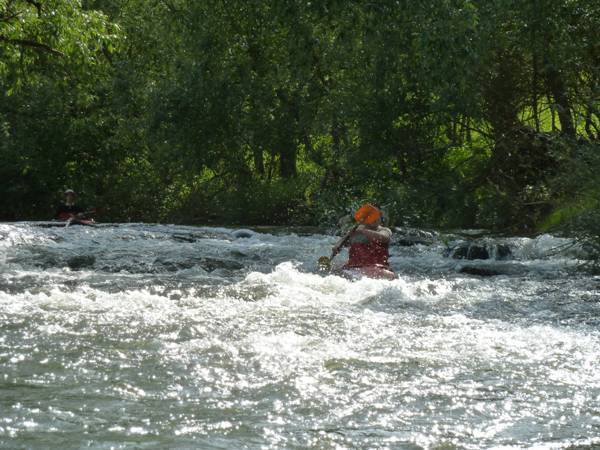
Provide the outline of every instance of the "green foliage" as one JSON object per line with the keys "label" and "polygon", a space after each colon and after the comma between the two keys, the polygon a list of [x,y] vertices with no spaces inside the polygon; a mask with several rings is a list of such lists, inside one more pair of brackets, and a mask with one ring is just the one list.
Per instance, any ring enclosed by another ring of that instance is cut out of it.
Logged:
{"label": "green foliage", "polygon": [[102,164],[101,140],[104,134],[107,115],[103,104],[106,94],[98,85],[110,80],[110,68],[107,62],[107,55],[116,50],[119,43],[119,27],[108,22],[105,15],[98,11],[87,11],[76,1],[56,0],[47,2],[7,1],[0,3],[2,26],[0,32],[0,112],[4,133],[3,143],[0,149],[0,192],[8,201],[1,214],[6,218],[46,218],[53,213],[52,197],[66,186],[77,186],[80,191],[94,192],[93,185],[88,174],[104,167],[107,163]]}
{"label": "green foliage", "polygon": [[214,177],[198,181],[197,185],[180,198],[176,205],[164,219],[170,222],[181,222],[205,224],[215,224],[260,225],[268,224],[275,225],[283,225],[292,223],[298,225],[310,225],[314,223],[313,211],[309,208],[307,198],[311,185],[311,177],[302,176],[293,180],[261,181],[252,182],[245,185],[227,183],[227,181]]}
{"label": "green foliage", "polygon": [[83,192],[86,202],[101,207],[100,220],[132,220],[253,224],[336,224],[337,218],[367,199],[385,206],[390,223],[448,227],[483,227],[530,232],[543,223],[570,222],[565,210],[595,210],[588,202],[571,199],[576,190],[564,174],[578,173],[586,185],[595,186],[595,172],[586,171],[580,151],[597,152],[600,122],[597,24],[600,20],[600,5],[592,0],[478,1],[471,0],[412,2],[225,0],[51,0],[40,2],[13,0],[0,2],[0,196],[12,199],[0,208],[3,219],[48,218],[61,190],[68,186]]}
{"label": "green foliage", "polygon": [[561,232],[577,237],[583,246],[587,248],[592,257],[592,269],[600,274],[600,185],[597,180],[600,172],[600,155],[597,145],[580,141],[573,144],[575,148],[572,157],[565,164],[565,171],[560,173],[552,180],[551,187],[554,192],[553,210],[540,225],[540,230],[548,232]]}

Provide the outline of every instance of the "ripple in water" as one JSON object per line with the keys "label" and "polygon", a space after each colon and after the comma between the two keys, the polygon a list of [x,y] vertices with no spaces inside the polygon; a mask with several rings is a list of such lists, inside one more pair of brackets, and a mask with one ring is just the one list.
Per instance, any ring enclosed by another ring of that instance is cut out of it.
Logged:
{"label": "ripple in water", "polygon": [[[0,445],[4,448],[424,448],[593,448],[600,445],[600,348],[598,279],[568,270],[578,262],[571,256],[542,257],[528,250],[509,263],[520,269],[495,277],[464,276],[456,271],[458,262],[447,259],[438,245],[392,249],[392,264],[401,277],[393,282],[364,279],[355,281],[312,273],[316,259],[329,250],[336,237],[321,235],[269,234],[214,228],[137,225],[61,229],[36,227],[32,224],[0,224]],[[515,249],[536,243],[514,239]],[[75,257],[84,258],[79,266],[72,264]]]}

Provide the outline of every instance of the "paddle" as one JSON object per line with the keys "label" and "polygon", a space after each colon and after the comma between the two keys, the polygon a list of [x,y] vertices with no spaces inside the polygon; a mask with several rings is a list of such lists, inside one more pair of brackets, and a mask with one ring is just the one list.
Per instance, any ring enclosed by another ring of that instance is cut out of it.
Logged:
{"label": "paddle", "polygon": [[93,209],[83,212],[71,215],[66,222],[65,227],[65,228],[70,226],[73,221],[75,221],[85,219],[90,215],[96,213],[96,209],[94,207]]}
{"label": "paddle", "polygon": [[370,224],[372,223],[381,217],[381,213],[379,209],[372,205],[367,203],[360,207],[354,214],[354,218],[357,222],[334,246],[330,257],[324,256],[320,257],[318,261],[319,271],[330,271],[333,258],[340,252],[342,247],[359,226],[363,224]]}

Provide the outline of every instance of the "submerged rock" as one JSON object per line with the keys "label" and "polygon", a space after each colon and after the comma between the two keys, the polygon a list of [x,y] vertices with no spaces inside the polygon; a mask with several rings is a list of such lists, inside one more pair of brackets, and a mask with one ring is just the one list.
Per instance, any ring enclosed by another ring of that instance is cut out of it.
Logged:
{"label": "submerged rock", "polygon": [[246,229],[240,229],[232,232],[233,236],[238,239],[243,238],[250,238],[255,234],[253,231]]}
{"label": "submerged rock", "polygon": [[201,267],[208,272],[211,272],[218,269],[237,270],[243,269],[244,265],[236,261],[227,259],[207,258],[202,258],[202,262],[200,264]]}
{"label": "submerged rock", "polygon": [[495,259],[502,260],[508,259],[512,258],[512,252],[509,246],[505,244],[497,244],[496,247],[496,252]]}
{"label": "submerged rock", "polygon": [[426,231],[413,228],[401,227],[395,227],[392,240],[392,244],[401,246],[424,245],[432,245],[436,239],[436,234],[431,232]]}
{"label": "submerged rock", "polygon": [[175,234],[171,236],[172,240],[180,242],[185,242],[192,243],[196,242],[196,238],[190,235],[183,235],[179,234],[175,235]]}
{"label": "submerged rock", "polygon": [[95,263],[95,257],[91,255],[77,255],[79,256],[74,256],[68,259],[66,263],[68,267],[72,270],[78,270],[93,267]]}
{"label": "submerged rock", "polygon": [[[244,265],[234,260],[208,257],[194,257],[192,258],[172,259],[158,258],[154,260],[152,266],[155,271],[162,272],[162,271],[173,272],[190,269],[197,266],[207,272],[212,272],[218,269],[234,270],[232,271],[243,269]],[[144,268],[145,272],[149,268]]]}
{"label": "submerged rock", "polygon": [[502,273],[492,269],[479,267],[467,266],[459,268],[458,272],[460,273],[481,276],[495,276],[502,275]]}
{"label": "submerged rock", "polygon": [[474,241],[468,241],[462,242],[448,248],[444,254],[446,257],[450,257],[454,259],[481,260],[493,259],[496,260],[504,260],[512,258],[512,253],[510,247],[505,244],[501,244],[493,242]]}
{"label": "submerged rock", "polygon": [[469,243],[465,243],[458,246],[453,249],[451,249],[450,254],[453,259],[467,259],[471,260],[482,259],[489,259],[489,253],[486,248],[482,246]]}

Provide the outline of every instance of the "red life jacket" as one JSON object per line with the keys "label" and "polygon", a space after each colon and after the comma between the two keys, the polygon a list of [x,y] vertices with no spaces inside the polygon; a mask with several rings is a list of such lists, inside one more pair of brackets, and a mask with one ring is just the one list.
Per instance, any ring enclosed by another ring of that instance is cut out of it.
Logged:
{"label": "red life jacket", "polygon": [[349,259],[345,266],[349,268],[371,266],[378,266],[389,267],[388,259],[389,259],[388,245],[376,241],[372,241],[368,243],[352,243],[349,248]]}

